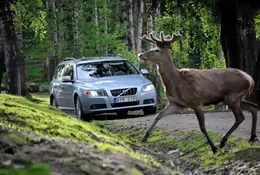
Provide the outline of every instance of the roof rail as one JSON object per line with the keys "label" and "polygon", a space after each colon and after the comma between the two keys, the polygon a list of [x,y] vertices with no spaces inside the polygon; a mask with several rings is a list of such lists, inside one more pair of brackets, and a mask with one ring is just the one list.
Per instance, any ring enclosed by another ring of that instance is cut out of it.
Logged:
{"label": "roof rail", "polygon": [[63,59],[63,61],[68,61],[72,60],[76,61],[76,59],[72,57],[67,58]]}
{"label": "roof rail", "polygon": [[122,57],[124,57],[120,54],[107,54],[107,56]]}

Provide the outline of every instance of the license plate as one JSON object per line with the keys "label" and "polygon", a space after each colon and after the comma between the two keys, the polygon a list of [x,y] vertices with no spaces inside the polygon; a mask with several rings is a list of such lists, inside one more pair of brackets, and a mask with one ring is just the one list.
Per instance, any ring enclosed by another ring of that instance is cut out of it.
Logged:
{"label": "license plate", "polygon": [[114,103],[119,103],[128,102],[137,101],[137,97],[135,96],[131,96],[129,97],[122,97],[114,98]]}

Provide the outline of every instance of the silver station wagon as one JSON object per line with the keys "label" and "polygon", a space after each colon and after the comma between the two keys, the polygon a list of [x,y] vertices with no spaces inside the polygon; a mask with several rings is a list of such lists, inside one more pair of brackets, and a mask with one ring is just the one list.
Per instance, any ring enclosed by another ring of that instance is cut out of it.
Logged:
{"label": "silver station wagon", "polygon": [[73,110],[78,118],[82,119],[92,114],[103,113],[109,113],[116,112],[118,116],[126,117],[129,111],[138,110],[142,109],[145,115],[148,114],[152,114],[156,113],[156,107],[157,103],[156,96],[156,91],[154,85],[143,75],[149,72],[145,69],[141,69],[140,71],[131,63],[126,59],[120,56],[108,57],[94,57],[88,58],[88,57],[79,59],[69,58],[64,59],[56,68],[53,78],[50,84],[50,104],[62,110]]}

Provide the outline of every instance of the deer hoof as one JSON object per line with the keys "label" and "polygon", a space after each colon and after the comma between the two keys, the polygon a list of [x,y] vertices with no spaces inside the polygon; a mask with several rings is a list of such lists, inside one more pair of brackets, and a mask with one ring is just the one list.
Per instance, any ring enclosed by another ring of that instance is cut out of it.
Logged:
{"label": "deer hoof", "polygon": [[223,148],[224,147],[227,140],[228,139],[222,139],[220,143],[220,146],[218,147]]}
{"label": "deer hoof", "polygon": [[146,134],[141,141],[143,143],[147,141],[148,137],[148,135]]}
{"label": "deer hoof", "polygon": [[215,146],[211,148],[213,149],[212,150],[213,154],[216,154],[218,152],[218,148]]}
{"label": "deer hoof", "polygon": [[259,140],[256,135],[252,135],[249,140],[249,142],[252,142],[259,141]]}

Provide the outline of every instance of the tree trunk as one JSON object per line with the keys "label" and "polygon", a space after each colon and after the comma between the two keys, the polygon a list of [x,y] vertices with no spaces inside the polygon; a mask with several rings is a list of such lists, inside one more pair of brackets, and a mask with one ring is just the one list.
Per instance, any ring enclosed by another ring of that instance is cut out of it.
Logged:
{"label": "tree trunk", "polygon": [[62,57],[63,49],[64,33],[64,21],[63,23],[64,17],[63,0],[60,0],[58,4],[58,13],[59,11],[58,16],[58,36],[57,49],[58,47],[57,52],[58,57]]}
{"label": "tree trunk", "polygon": [[3,75],[5,68],[5,58],[4,54],[3,41],[3,32],[1,31],[4,31],[1,19],[0,21],[0,94],[2,91],[2,81]]}
{"label": "tree trunk", "polygon": [[52,23],[54,26],[53,25],[52,39],[52,43],[53,47],[52,54],[53,57],[57,57],[57,45],[58,39],[57,30],[58,32],[57,27],[57,21],[56,6],[55,0],[51,0],[50,2],[51,2],[50,6],[51,5],[52,14],[51,12],[52,16]]}
{"label": "tree trunk", "polygon": [[[94,7],[94,17],[96,28],[96,36],[100,35],[99,34],[99,27],[98,29],[99,25],[99,20],[98,16],[99,18],[98,13],[98,4],[97,0],[94,0],[94,5],[93,3]],[[100,48],[99,42],[100,41],[96,42],[96,53],[98,53]]]}
{"label": "tree trunk", "polygon": [[3,45],[0,44],[0,95],[2,91],[2,83],[3,75],[5,67],[4,58]]}
{"label": "tree trunk", "polygon": [[253,77],[255,81],[255,88],[252,95],[253,96],[252,99],[255,103],[256,102],[260,107],[260,41],[258,38],[256,42],[256,48],[255,46],[257,53],[257,61],[255,66],[254,71]]}
{"label": "tree trunk", "polygon": [[127,8],[127,4],[128,0],[123,0],[119,1],[120,3],[120,7],[121,11],[120,14],[121,20],[120,20],[123,25],[123,31],[125,32],[124,35],[123,41],[127,47],[128,45],[129,47],[128,40],[128,36],[127,32],[128,30],[128,23]]}
{"label": "tree trunk", "polygon": [[134,28],[134,19],[133,14],[134,10],[133,1],[131,0],[129,0],[129,10],[128,14],[129,16],[128,20],[129,18],[129,22],[130,38],[131,50],[134,50],[135,52],[135,43]]}
{"label": "tree trunk", "polygon": [[[106,12],[105,17],[105,22],[104,20],[105,24],[105,31],[104,32],[107,37],[108,29],[108,16]],[[105,47],[105,56],[108,56],[108,46],[106,42]],[[107,12],[108,10],[108,0],[105,0],[105,8]]]}
{"label": "tree trunk", "polygon": [[225,57],[227,67],[237,68],[242,70],[252,75],[253,75],[254,66],[256,62],[256,52],[254,47],[256,39],[256,35],[254,23],[254,11],[250,4],[242,4],[224,3],[219,5],[221,16],[221,43]]}
{"label": "tree trunk", "polygon": [[17,80],[17,65],[16,67],[17,61],[16,56],[17,52],[16,47],[16,36],[15,31],[11,8],[10,10],[11,2],[9,1],[5,1],[5,3],[1,4],[0,11],[0,20],[1,24],[0,24],[4,30],[1,31],[4,33],[3,41],[5,60],[6,65],[7,85],[7,90],[6,90],[8,94],[12,94],[17,95],[18,90],[17,87],[18,87]]}
{"label": "tree trunk", "polygon": [[138,8],[139,6],[138,11],[139,9],[138,16],[138,20],[137,24],[138,24],[136,29],[137,29],[136,45],[136,52],[139,53],[141,52],[141,48],[142,40],[139,38],[142,36],[143,24],[143,18],[144,4],[143,0],[139,0],[138,3],[139,1]]}
{"label": "tree trunk", "polygon": [[[237,68],[242,70],[248,73],[253,76],[256,63],[257,59],[256,46],[255,48],[256,41],[256,37],[255,24],[254,20],[255,12],[253,8],[250,4],[242,3],[244,4],[235,3],[237,4],[231,3],[222,3],[224,4],[219,4],[219,8],[221,13],[221,43],[225,57],[227,67]],[[259,84],[256,80],[256,74],[254,79],[258,85]]]}
{"label": "tree trunk", "polygon": [[18,31],[16,32],[17,40],[16,44],[17,48],[17,59],[18,77],[17,75],[18,79],[18,95],[25,96],[29,95],[27,90],[26,83],[27,79],[26,72],[25,58],[23,54],[23,40],[22,31]]}

